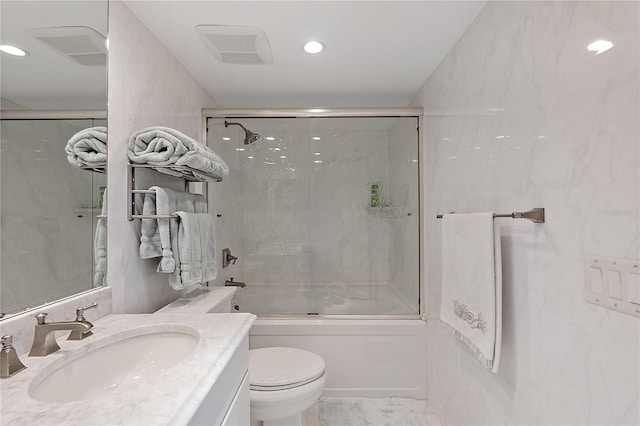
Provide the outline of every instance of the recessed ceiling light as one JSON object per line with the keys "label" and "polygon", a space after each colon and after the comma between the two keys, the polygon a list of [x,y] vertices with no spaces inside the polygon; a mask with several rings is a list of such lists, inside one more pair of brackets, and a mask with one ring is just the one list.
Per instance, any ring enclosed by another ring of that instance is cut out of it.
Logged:
{"label": "recessed ceiling light", "polygon": [[323,162],[320,160],[315,160],[314,162],[315,164],[319,164]]}
{"label": "recessed ceiling light", "polygon": [[314,152],[314,155],[318,156],[322,154],[319,152]]}
{"label": "recessed ceiling light", "polygon": [[247,159],[252,159],[255,157],[252,156],[248,156]]}
{"label": "recessed ceiling light", "polygon": [[309,53],[310,54],[316,54],[322,52],[324,49],[325,45],[319,41],[312,40],[305,43],[303,47],[305,52]]}
{"label": "recessed ceiling light", "polygon": [[229,137],[223,137],[222,140],[226,141],[230,141],[232,139]]}
{"label": "recessed ceiling light", "polygon": [[320,140],[322,139],[318,136],[314,136],[313,138],[312,136],[312,139],[318,141],[316,140]]}
{"label": "recessed ceiling light", "polygon": [[245,151],[245,148],[235,148],[236,151]]}
{"label": "recessed ceiling light", "polygon": [[281,158],[279,159],[285,159],[288,157],[283,155],[279,157]]}
{"label": "recessed ceiling light", "polygon": [[269,137],[265,137],[266,140],[273,141],[275,140],[275,137],[267,136]]}
{"label": "recessed ceiling light", "polygon": [[609,41],[605,40],[598,40],[593,42],[587,46],[587,50],[591,52],[595,52],[597,54],[596,55],[604,52],[608,50],[612,47],[613,47],[613,43]]}
{"label": "recessed ceiling light", "polygon": [[29,54],[25,51],[21,49],[11,45],[0,45],[0,51],[15,56],[25,56]]}

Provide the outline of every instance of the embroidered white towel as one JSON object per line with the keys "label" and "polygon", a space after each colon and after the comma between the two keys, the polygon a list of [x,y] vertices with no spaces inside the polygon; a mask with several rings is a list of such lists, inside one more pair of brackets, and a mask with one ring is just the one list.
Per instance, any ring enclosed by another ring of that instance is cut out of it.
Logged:
{"label": "embroidered white towel", "polygon": [[473,214],[448,214],[443,216],[442,243],[442,288],[441,319],[452,328],[453,333],[469,346],[480,361],[495,373],[498,369],[501,342],[502,318],[502,281],[499,225],[494,225],[493,213],[477,213]]}
{"label": "embroidered white towel", "polygon": [[213,217],[206,213],[189,213],[179,211],[175,213],[180,217],[177,242],[179,258],[175,272],[169,276],[169,282],[172,288],[178,290],[186,287],[215,279],[217,275],[217,262],[214,224]]}

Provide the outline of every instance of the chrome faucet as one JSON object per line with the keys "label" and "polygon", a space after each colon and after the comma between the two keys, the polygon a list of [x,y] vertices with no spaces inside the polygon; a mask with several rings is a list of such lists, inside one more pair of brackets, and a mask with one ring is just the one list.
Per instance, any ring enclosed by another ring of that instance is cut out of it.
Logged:
{"label": "chrome faucet", "polygon": [[0,378],[7,378],[26,368],[19,358],[17,354],[16,350],[13,346],[13,336],[8,334],[2,337],[1,340],[2,347],[0,351]]}
{"label": "chrome faucet", "polygon": [[85,319],[84,312],[86,309],[95,308],[98,303],[94,303],[88,307],[76,309],[76,319],[73,321],[45,323],[47,313],[40,313],[35,316],[37,320],[37,324],[35,328],[34,340],[28,356],[46,356],[60,349],[55,337],[55,331],[66,330],[71,331],[67,340],[81,340],[92,335],[93,324]]}
{"label": "chrome faucet", "polygon": [[235,282],[233,277],[232,276],[229,280],[225,281],[225,286],[234,286],[243,288],[247,286],[246,285],[244,282]]}

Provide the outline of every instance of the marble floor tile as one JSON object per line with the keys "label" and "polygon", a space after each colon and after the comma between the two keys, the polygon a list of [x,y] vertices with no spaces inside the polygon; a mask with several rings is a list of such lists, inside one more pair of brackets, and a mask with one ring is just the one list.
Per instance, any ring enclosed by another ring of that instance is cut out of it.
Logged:
{"label": "marble floor tile", "polygon": [[303,413],[303,425],[308,426],[428,426],[441,426],[440,421],[425,401],[406,398],[346,398],[324,397]]}

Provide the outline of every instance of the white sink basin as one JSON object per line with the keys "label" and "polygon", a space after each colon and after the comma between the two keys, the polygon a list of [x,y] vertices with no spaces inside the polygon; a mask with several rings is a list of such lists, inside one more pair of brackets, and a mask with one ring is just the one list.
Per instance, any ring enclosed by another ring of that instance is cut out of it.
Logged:
{"label": "white sink basin", "polygon": [[96,349],[66,363],[61,367],[49,374],[42,381],[35,379],[28,393],[32,398],[46,402],[67,402],[92,398],[99,396],[117,394],[122,388],[163,372],[187,357],[197,345],[198,337],[182,332],[154,332],[124,339]]}

